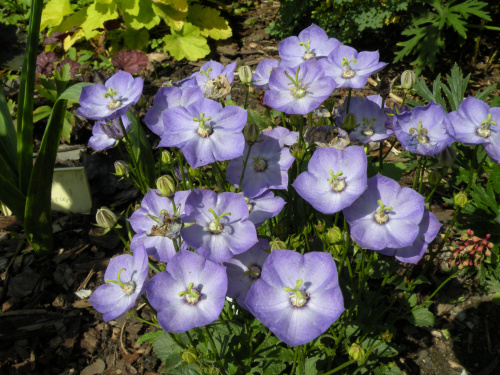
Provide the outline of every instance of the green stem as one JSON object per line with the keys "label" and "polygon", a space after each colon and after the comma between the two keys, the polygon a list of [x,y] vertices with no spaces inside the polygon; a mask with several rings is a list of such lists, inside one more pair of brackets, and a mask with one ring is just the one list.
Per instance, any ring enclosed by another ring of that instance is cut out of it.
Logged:
{"label": "green stem", "polygon": [[130,312],[128,312],[128,315],[133,318],[134,318],[139,321],[155,327],[162,329],[160,328],[162,327],[157,324],[150,322],[139,317]]}
{"label": "green stem", "polygon": [[423,157],[421,157],[418,161],[417,166],[417,170],[416,170],[413,182],[412,187],[413,190],[417,190],[416,189],[420,175],[421,166]]}
{"label": "green stem", "polygon": [[344,113],[348,114],[349,112],[350,102],[352,90],[350,87],[348,90],[348,93],[346,107],[346,112]]}
{"label": "green stem", "polygon": [[213,174],[215,170],[216,175],[215,175],[220,194],[221,193],[225,191],[222,185],[221,179],[220,176],[220,172],[218,168],[217,161],[213,162],[215,163],[212,163],[213,168],[212,172]]}
{"label": "green stem", "polygon": [[296,365],[297,367],[298,353],[298,347],[299,346],[295,347],[294,354],[293,365],[291,370],[290,375],[293,375],[295,371]]}
{"label": "green stem", "polygon": [[[457,271],[453,274],[449,276],[446,280],[442,282],[439,286],[426,300],[422,305],[424,305],[432,299],[439,291],[443,287],[453,278],[460,272],[460,271],[461,270]],[[412,313],[416,308],[416,307],[412,309]]]}
{"label": "green stem", "polygon": [[120,126],[124,135],[124,140],[127,150],[130,155],[133,166],[132,170],[137,180],[139,188],[143,194],[146,194],[148,190],[148,183],[144,179],[144,175],[140,169],[137,163],[136,157],[135,153],[133,149],[133,145],[123,124],[121,117],[119,119]]}
{"label": "green stem", "polygon": [[125,246],[127,248],[128,252],[130,252],[130,248],[128,242],[126,240],[116,227],[116,225],[113,229]]}
{"label": "green stem", "polygon": [[356,362],[355,360],[351,360],[347,362],[330,371],[322,375],[330,375],[335,373]]}
{"label": "green stem", "polygon": [[248,100],[249,94],[249,84],[244,85],[246,86],[246,94],[245,96],[244,107],[243,107],[246,111],[247,107]]}
{"label": "green stem", "polygon": [[184,168],[182,160],[182,156],[179,148],[177,151],[179,165],[182,179],[183,190],[187,190],[186,183]]}
{"label": "green stem", "polygon": [[425,171],[426,166],[428,158],[426,157],[424,157],[424,160],[422,166],[420,177],[418,193],[420,194],[422,189],[424,177]]}
{"label": "green stem", "polygon": [[247,163],[249,158],[250,153],[254,143],[250,143],[248,147],[248,149],[246,157],[244,161],[243,167],[238,186],[236,193],[238,193],[240,192],[242,188],[242,184],[244,177],[245,172]]}
{"label": "green stem", "polygon": [[379,171],[382,175],[383,169],[383,147],[384,141],[380,142],[379,151]]}
{"label": "green stem", "polygon": [[161,272],[157,267],[152,264],[148,262],[148,267],[150,268],[157,273],[160,273]]}
{"label": "green stem", "polygon": [[392,142],[390,147],[388,151],[384,154],[381,160],[383,161],[388,156],[390,152],[393,148],[396,142],[397,142],[397,138],[395,138],[393,142]]}
{"label": "green stem", "polygon": [[217,365],[219,366],[219,370],[220,370],[222,374],[225,374],[225,371],[220,361],[220,359],[219,354],[212,337],[206,326],[203,326],[203,328],[205,335],[209,341],[211,347],[214,354],[216,358]]}

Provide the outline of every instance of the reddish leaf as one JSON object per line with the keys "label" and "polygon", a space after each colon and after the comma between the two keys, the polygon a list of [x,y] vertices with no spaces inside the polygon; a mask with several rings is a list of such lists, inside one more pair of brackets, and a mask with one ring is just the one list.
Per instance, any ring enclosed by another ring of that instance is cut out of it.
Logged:
{"label": "reddish leaf", "polygon": [[143,53],[139,51],[135,50],[121,50],[112,58],[112,62],[114,66],[117,70],[122,70],[127,72],[131,74],[136,74],[140,73],[142,67],[146,66],[148,62],[147,56]]}
{"label": "reddish leaf", "polygon": [[37,57],[36,68],[36,72],[41,74],[46,75],[51,73],[53,69],[53,64],[56,60],[57,62],[57,57],[55,53],[53,51],[46,52],[44,52],[40,53]]}

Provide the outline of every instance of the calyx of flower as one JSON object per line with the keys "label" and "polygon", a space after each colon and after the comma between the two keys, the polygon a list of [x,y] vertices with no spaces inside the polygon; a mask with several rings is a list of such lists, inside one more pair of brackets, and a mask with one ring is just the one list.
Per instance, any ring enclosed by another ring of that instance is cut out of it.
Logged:
{"label": "calyx of flower", "polygon": [[420,144],[425,144],[429,143],[429,137],[427,136],[428,132],[427,129],[423,128],[422,123],[423,122],[419,121],[418,129],[414,128],[410,128],[409,133],[412,135],[417,133],[416,138]]}
{"label": "calyx of flower", "polygon": [[299,289],[303,282],[303,280],[299,279],[301,280],[297,280],[295,289],[293,289],[289,287],[284,287],[284,291],[290,292],[291,293],[289,297],[290,297],[291,304],[295,307],[300,307],[304,306],[307,302],[310,296],[310,294],[309,293],[305,293],[299,290]]}
{"label": "calyx of flower", "polygon": [[115,283],[119,285],[124,293],[128,295],[129,295],[133,294],[136,288],[136,283],[132,280],[128,282],[124,283],[125,282],[121,281],[120,276],[123,270],[127,270],[125,268],[121,268],[118,273],[117,276],[117,280],[108,280],[107,279],[106,284],[111,283]]}
{"label": "calyx of flower", "polygon": [[[151,233],[147,236],[159,236],[166,237],[173,240],[178,238],[180,234],[180,230],[182,229],[183,225],[181,218],[179,216],[178,212],[174,212],[173,216],[169,214],[166,210],[161,210],[159,219],[149,214],[148,216],[158,223],[151,228]],[[176,211],[180,209],[180,205],[179,207]]]}
{"label": "calyx of flower", "polygon": [[253,281],[258,280],[256,279],[260,278],[261,271],[261,267],[260,267],[257,265],[248,264],[248,271],[244,272],[242,275],[242,277],[246,277],[247,276]]}
{"label": "calyx of flower", "polygon": [[113,97],[118,95],[118,92],[117,91],[112,89],[113,88],[109,88],[107,92],[103,94],[104,98],[110,98],[111,100],[108,104],[108,108],[111,109],[116,109],[120,107],[122,103],[122,101],[118,99],[116,99]]}
{"label": "calyx of flower", "polygon": [[379,206],[379,208],[374,215],[374,217],[375,221],[379,224],[384,224],[388,222],[389,221],[389,217],[388,213],[393,210],[393,208],[389,206],[384,206],[382,200],[378,200],[377,202]]}
{"label": "calyx of flower", "polygon": [[220,220],[223,216],[230,215],[232,214],[228,212],[222,214],[219,216],[215,213],[213,209],[209,209],[209,212],[214,216],[214,220],[209,224],[209,229],[211,233],[215,234],[219,234],[223,231],[224,227],[224,223],[221,223]]}
{"label": "calyx of flower", "polygon": [[331,177],[328,181],[329,181],[331,189],[336,192],[340,192],[344,190],[346,186],[346,185],[345,181],[343,177],[339,177],[344,173],[340,171],[335,174],[330,170],[327,171],[330,173]]}
{"label": "calyx of flower", "polygon": [[267,167],[267,163],[263,158],[263,156],[258,156],[260,157],[252,157],[254,161],[254,162],[252,165],[255,171],[258,172],[263,172]]}
{"label": "calyx of flower", "polygon": [[205,138],[212,134],[213,130],[211,126],[205,122],[211,120],[211,117],[205,117],[204,113],[200,112],[200,118],[193,118],[194,121],[199,123],[199,126],[197,130],[197,134],[204,138]]}
{"label": "calyx of flower", "polygon": [[306,43],[302,42],[299,43],[299,46],[301,46],[305,47],[306,51],[306,52],[303,57],[304,60],[308,60],[314,57],[315,57],[315,53],[311,51],[310,50],[310,41],[309,39]]}
{"label": "calyx of flower", "polygon": [[481,123],[480,127],[476,131],[478,135],[484,138],[488,138],[490,136],[491,132],[489,128],[491,124],[492,125],[496,126],[497,122],[491,120],[491,113],[489,113],[487,119],[481,122]]}
{"label": "calyx of flower", "polygon": [[187,291],[183,291],[179,293],[179,297],[184,297],[186,301],[189,305],[195,305],[199,300],[201,296],[201,295],[197,288],[193,288],[194,284],[194,283],[190,282],[188,286],[188,290]]}
{"label": "calyx of flower", "polygon": [[353,58],[349,60],[344,56],[342,60],[342,64],[341,65],[345,68],[342,72],[342,75],[344,79],[349,79],[354,77],[355,76],[355,72],[350,68],[350,64],[353,63],[357,63],[357,59],[355,58]]}
{"label": "calyx of flower", "polygon": [[291,82],[287,84],[290,85],[294,85],[291,89],[291,95],[298,99],[304,97],[307,93],[306,89],[307,83],[303,85],[302,84],[301,82],[302,80],[298,78],[300,69],[300,67],[298,67],[296,73],[295,78],[291,77],[288,73],[289,72],[285,71],[285,75],[289,78]]}

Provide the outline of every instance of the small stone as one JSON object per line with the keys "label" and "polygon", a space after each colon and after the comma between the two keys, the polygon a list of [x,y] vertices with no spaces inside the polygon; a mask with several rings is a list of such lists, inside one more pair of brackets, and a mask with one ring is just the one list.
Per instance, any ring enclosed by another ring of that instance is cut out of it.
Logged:
{"label": "small stone", "polygon": [[[81,375],[94,375],[102,373],[105,370],[106,366],[103,360],[101,359],[97,359],[94,363],[88,366],[84,369],[82,370]],[[118,373],[118,372],[119,371],[115,372]]]}
{"label": "small stone", "polygon": [[254,49],[256,49],[258,45],[257,44],[257,43],[252,42],[249,44],[249,48]]}

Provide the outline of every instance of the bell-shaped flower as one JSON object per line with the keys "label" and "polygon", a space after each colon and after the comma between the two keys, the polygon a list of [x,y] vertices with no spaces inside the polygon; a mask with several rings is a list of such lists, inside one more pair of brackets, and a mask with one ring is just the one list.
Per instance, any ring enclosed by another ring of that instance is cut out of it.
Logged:
{"label": "bell-shaped flower", "polygon": [[331,78],[325,76],[324,70],[316,60],[308,60],[294,68],[283,66],[273,69],[269,81],[269,89],[264,96],[264,104],[287,114],[296,114],[305,115],[315,110],[333,91],[336,87],[335,81]]}
{"label": "bell-shaped flower", "polygon": [[[270,136],[262,135],[260,141],[255,143],[252,147],[246,165],[242,182],[242,187],[244,195],[249,198],[261,195],[268,189],[287,189],[288,185],[288,171],[294,160],[288,148],[280,146],[280,141]],[[226,177],[229,182],[238,187],[243,170],[245,158],[248,152],[248,146],[246,143],[243,155],[229,162],[226,172]]]}
{"label": "bell-shaped flower", "polygon": [[120,255],[111,259],[104,275],[105,284],[101,285],[93,292],[88,301],[98,311],[103,314],[103,320],[107,321],[115,319],[122,315],[134,305],[138,297],[142,295],[145,289],[148,276],[148,260],[146,251],[143,247],[139,247],[134,250],[133,255]]}
{"label": "bell-shaped flower", "polygon": [[433,214],[426,210],[419,225],[419,232],[415,240],[412,245],[400,248],[389,248],[378,251],[382,254],[390,256],[395,256],[395,258],[402,262],[416,264],[422,257],[427,249],[429,244],[433,241],[439,231],[441,224]]}
{"label": "bell-shaped flower", "polygon": [[245,300],[248,292],[255,281],[260,278],[261,271],[264,264],[269,255],[270,249],[270,245],[268,241],[264,239],[258,239],[258,243],[253,246],[248,250],[243,253],[236,255],[231,259],[223,263],[227,267],[228,287],[227,295],[237,301],[240,306],[246,309]]}
{"label": "bell-shaped flower", "polygon": [[90,137],[88,145],[95,150],[102,151],[114,147],[118,141],[124,137],[123,129],[120,123],[120,119],[127,134],[130,130],[131,120],[125,115],[124,115],[119,118],[97,121],[92,128],[92,136]]}
{"label": "bell-shaped flower", "polygon": [[401,188],[397,182],[387,177],[378,174],[368,180],[368,186],[364,193],[348,207],[343,209],[343,214],[350,226],[351,234],[355,241],[363,248],[374,250],[382,250],[388,248],[403,248],[413,244],[420,230],[419,225],[422,219],[424,211],[424,197],[410,188]]}
{"label": "bell-shaped flower", "polygon": [[[160,191],[151,189],[145,194],[140,207],[130,216],[129,221],[135,233],[130,245],[134,252],[136,248],[144,246],[149,255],[162,262],[169,262],[176,252],[174,243],[180,235],[180,231],[182,227],[182,221],[179,216],[184,213],[186,199],[192,191],[177,191],[172,199],[160,196]],[[181,248],[183,249],[187,247],[185,243],[182,243]]]}
{"label": "bell-shaped flower", "polygon": [[316,149],[308,164],[308,171],[301,173],[297,178],[292,185],[301,197],[309,203],[317,210],[326,214],[333,214],[351,205],[365,190],[367,186],[367,159],[363,147],[359,146],[350,146],[342,151],[336,148],[324,147]]}
{"label": "bell-shaped flower", "polygon": [[298,36],[291,36],[279,42],[279,54],[282,59],[282,64],[292,67],[296,67],[305,61],[312,59],[316,59],[327,56],[334,50],[339,47],[341,43],[336,38],[329,38],[325,31],[313,23],[312,25],[301,31]]}
{"label": "bell-shaped flower", "polygon": [[269,80],[272,70],[280,65],[280,61],[273,59],[262,59],[259,63],[254,74],[252,78],[252,85],[260,89],[265,90],[269,90],[269,83],[268,85]]}
{"label": "bell-shaped flower", "polygon": [[[370,142],[380,142],[388,138],[392,133],[392,131],[386,128],[386,125],[388,118],[383,109],[375,102],[366,98],[351,97],[349,108],[349,114],[354,116],[356,125],[349,135],[350,141],[366,144]],[[342,123],[347,114],[343,113],[338,119],[338,123]]]}
{"label": "bell-shaped flower", "polygon": [[278,126],[271,129],[262,130],[262,134],[269,136],[278,140],[280,144],[280,147],[291,146],[296,143],[299,136],[299,132],[291,131],[281,126]]}
{"label": "bell-shaped flower", "polygon": [[224,67],[221,63],[211,60],[200,68],[200,71],[192,75],[203,92],[206,98],[217,100],[223,98],[229,94],[231,89],[231,85],[234,79],[234,71],[236,67],[236,61]]}
{"label": "bell-shaped flower", "polygon": [[196,253],[181,249],[179,253],[175,254],[167,264],[166,271],[161,272],[152,277],[146,288],[147,297],[151,305],[157,312],[158,322],[165,332],[184,332],[194,328],[203,326],[217,320],[224,306],[227,289],[227,277],[225,267],[205,259]]}
{"label": "bell-shaped flower", "polygon": [[409,111],[394,115],[393,124],[393,130],[398,140],[406,150],[420,155],[429,156],[435,156],[439,154],[454,142],[454,131],[450,121],[441,105],[432,102],[423,107],[416,107]]}
{"label": "bell-shaped flower", "polygon": [[325,71],[325,75],[334,79],[339,88],[363,89],[365,86],[370,76],[382,70],[388,63],[379,62],[379,51],[370,52],[366,51],[358,53],[354,48],[345,45],[341,45],[330,53],[326,59],[321,59],[319,62]]}
{"label": "bell-shaped flower", "polygon": [[164,113],[169,109],[179,106],[186,107],[203,97],[203,93],[199,87],[189,87],[181,89],[174,86],[169,86],[167,87],[161,87],[155,96],[153,104],[149,109],[144,118],[144,121],[150,130],[161,137],[163,137],[165,133],[165,127],[163,117]]}
{"label": "bell-shaped flower", "polygon": [[500,163],[500,107],[490,108],[487,103],[473,97],[467,97],[459,106],[458,110],[449,113],[448,117],[453,127],[456,140],[468,145],[482,144],[485,151],[496,163]]}
{"label": "bell-shaped flower", "polygon": [[160,147],[180,147],[187,161],[193,169],[216,161],[222,161],[232,159],[242,155],[245,142],[242,130],[247,120],[247,111],[237,106],[227,106],[223,108],[221,104],[209,99],[203,98],[186,107],[178,106],[170,109],[164,113],[164,122],[165,132],[159,144]]}
{"label": "bell-shaped flower", "polygon": [[130,105],[136,104],[142,94],[143,86],[143,79],[139,77],[134,79],[131,74],[123,71],[119,71],[106,81],[104,85],[98,84],[83,87],[79,101],[80,107],[76,110],[79,115],[88,119],[96,120],[113,119],[124,115]]}
{"label": "bell-shaped flower", "polygon": [[247,250],[257,242],[257,236],[255,226],[248,218],[249,214],[247,205],[243,196],[239,194],[226,192],[218,194],[210,190],[194,189],[186,200],[185,215],[182,216],[182,221],[195,224],[181,229],[181,235],[185,242],[205,258],[217,263],[224,262],[236,255]]}
{"label": "bell-shaped flower", "polygon": [[344,310],[343,297],[339,286],[336,266],[330,253],[311,252],[304,255],[290,250],[273,250],[265,262],[261,272],[261,277],[254,282],[247,295],[245,302],[250,312],[280,339],[290,346],[295,346],[305,344],[313,340],[322,334],[337,320]]}
{"label": "bell-shaped flower", "polygon": [[264,223],[267,220],[278,215],[286,203],[283,198],[279,197],[275,197],[272,191],[269,190],[258,196],[251,198],[245,198],[249,212],[249,220],[257,227]]}

